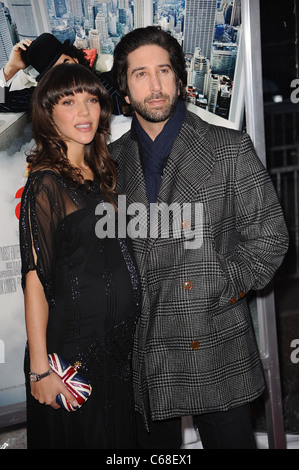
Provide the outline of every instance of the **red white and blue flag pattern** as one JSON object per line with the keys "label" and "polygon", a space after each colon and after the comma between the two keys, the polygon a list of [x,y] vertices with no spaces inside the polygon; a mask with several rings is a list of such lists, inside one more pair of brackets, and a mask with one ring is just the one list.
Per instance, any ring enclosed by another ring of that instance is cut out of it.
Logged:
{"label": "red white and blue flag pattern", "polygon": [[79,404],[77,407],[73,407],[66,399],[63,394],[57,395],[56,400],[59,405],[68,411],[74,411],[78,409],[83,405],[90,395],[92,390],[91,386],[87,380],[81,375],[77,371],[74,366],[71,365],[64,359],[59,355],[54,353],[48,355],[49,361],[50,366],[54,372],[58,374],[67,388],[74,396]]}

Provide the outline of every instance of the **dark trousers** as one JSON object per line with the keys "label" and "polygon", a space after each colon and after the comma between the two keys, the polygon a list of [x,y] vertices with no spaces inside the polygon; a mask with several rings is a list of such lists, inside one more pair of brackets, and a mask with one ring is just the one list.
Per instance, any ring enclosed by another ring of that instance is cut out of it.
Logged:
{"label": "dark trousers", "polygon": [[[251,420],[250,405],[243,405],[224,412],[216,412],[193,416],[194,425],[198,428],[203,447],[205,449],[256,449],[256,445]],[[182,445],[182,438],[181,419],[177,418],[160,421],[151,421],[149,425],[150,432],[146,431],[141,417],[137,412],[137,441],[139,449],[179,449]]]}

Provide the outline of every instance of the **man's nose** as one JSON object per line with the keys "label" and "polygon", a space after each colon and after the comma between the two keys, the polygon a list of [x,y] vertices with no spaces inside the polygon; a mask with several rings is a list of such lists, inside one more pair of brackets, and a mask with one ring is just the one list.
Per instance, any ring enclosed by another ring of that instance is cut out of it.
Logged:
{"label": "man's nose", "polygon": [[151,90],[156,92],[161,90],[161,83],[160,76],[157,74],[153,74],[151,77]]}

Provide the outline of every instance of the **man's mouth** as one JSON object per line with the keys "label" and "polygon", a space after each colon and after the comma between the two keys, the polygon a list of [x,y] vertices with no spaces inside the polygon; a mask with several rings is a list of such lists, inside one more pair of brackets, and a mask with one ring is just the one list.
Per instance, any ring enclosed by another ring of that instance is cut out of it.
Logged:
{"label": "man's mouth", "polygon": [[153,97],[146,100],[146,103],[150,104],[152,106],[163,106],[166,101],[166,97],[162,96],[158,97]]}

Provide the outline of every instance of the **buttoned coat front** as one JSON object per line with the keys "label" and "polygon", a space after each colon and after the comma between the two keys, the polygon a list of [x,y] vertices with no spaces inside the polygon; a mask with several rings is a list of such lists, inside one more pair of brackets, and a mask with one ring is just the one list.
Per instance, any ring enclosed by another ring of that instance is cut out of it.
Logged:
{"label": "buttoned coat front", "polygon": [[140,161],[138,143],[132,129],[109,147],[118,166],[118,192],[126,195],[128,214],[133,216],[129,224],[135,253],[140,272],[143,293],[142,312],[136,331],[133,365],[136,407],[146,417],[150,416],[154,420],[225,410],[252,401],[264,391],[264,379],[258,350],[245,295],[252,289],[259,290],[267,285],[284,258],[288,244],[288,236],[283,214],[270,178],[260,161],[247,134],[237,131],[208,124],[188,110],[179,136],[175,141],[164,172],[157,204],[164,202],[169,211],[170,226],[168,234],[161,217],[151,219],[159,230],[145,237],[143,228],[153,229],[148,216],[142,208],[148,208],[144,178]]}

